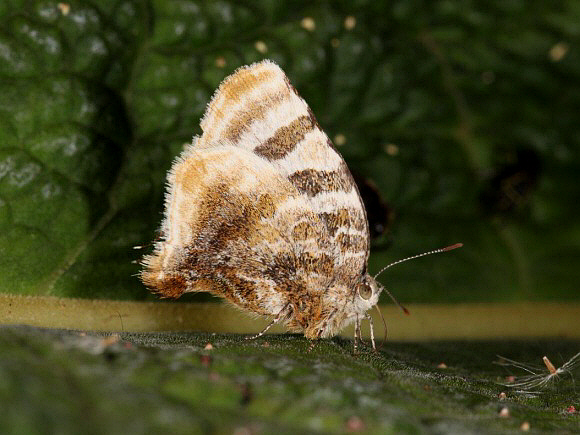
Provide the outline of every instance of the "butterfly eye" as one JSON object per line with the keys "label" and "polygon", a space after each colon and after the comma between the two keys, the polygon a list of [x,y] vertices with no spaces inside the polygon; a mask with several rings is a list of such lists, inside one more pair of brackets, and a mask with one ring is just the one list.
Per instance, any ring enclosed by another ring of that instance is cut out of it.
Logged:
{"label": "butterfly eye", "polygon": [[372,289],[371,287],[368,283],[364,282],[358,286],[358,292],[361,298],[365,300],[369,300],[372,295]]}

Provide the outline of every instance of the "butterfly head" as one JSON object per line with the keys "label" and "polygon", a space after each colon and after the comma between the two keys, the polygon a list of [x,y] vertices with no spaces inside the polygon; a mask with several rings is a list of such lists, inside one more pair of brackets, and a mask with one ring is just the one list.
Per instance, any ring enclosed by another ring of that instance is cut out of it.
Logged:
{"label": "butterfly head", "polygon": [[362,314],[377,304],[380,294],[383,290],[383,286],[379,283],[371,276],[369,274],[365,274],[358,283],[355,288],[356,292],[355,297],[355,305],[362,311],[356,314]]}
{"label": "butterfly head", "polygon": [[343,318],[345,323],[342,327],[358,318],[362,318],[365,317],[367,311],[375,306],[379,299],[380,294],[383,290],[383,286],[379,283],[371,276],[366,273],[360,277],[351,292],[352,296],[344,307]]}

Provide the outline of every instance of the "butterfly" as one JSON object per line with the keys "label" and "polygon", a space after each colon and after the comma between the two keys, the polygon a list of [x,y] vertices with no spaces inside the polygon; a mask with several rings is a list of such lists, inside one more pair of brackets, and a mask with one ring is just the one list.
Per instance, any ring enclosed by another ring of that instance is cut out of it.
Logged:
{"label": "butterfly", "polygon": [[218,296],[247,311],[274,318],[269,326],[279,322],[310,339],[332,336],[351,323],[355,323],[355,340],[360,337],[361,319],[371,319],[367,311],[376,305],[383,288],[367,271],[370,244],[369,229],[365,209],[355,182],[345,162],[317,122],[315,116],[279,66],[268,59],[239,69],[221,83],[211,100],[201,121],[202,135],[194,138],[175,161],[168,174],[164,216],[153,254],[143,257],[141,277],[144,284],[162,297],[176,298],[187,292],[205,291]]}

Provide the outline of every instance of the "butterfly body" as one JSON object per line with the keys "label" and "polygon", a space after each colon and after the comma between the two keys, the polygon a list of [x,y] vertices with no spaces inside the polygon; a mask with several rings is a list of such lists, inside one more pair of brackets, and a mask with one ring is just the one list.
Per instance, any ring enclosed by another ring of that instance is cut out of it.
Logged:
{"label": "butterfly body", "polygon": [[206,291],[224,298],[238,307],[260,315],[272,316],[309,338],[329,337],[353,321],[357,323],[376,302],[382,288],[366,273],[369,250],[369,231],[364,206],[347,166],[317,122],[309,108],[277,65],[268,60],[238,69],[222,83],[210,103],[201,124],[203,131],[174,163],[169,175],[164,217],[161,227],[161,240],[156,243],[154,253],[144,258],[141,279],[153,291],[164,297],[178,297],[185,292]]}

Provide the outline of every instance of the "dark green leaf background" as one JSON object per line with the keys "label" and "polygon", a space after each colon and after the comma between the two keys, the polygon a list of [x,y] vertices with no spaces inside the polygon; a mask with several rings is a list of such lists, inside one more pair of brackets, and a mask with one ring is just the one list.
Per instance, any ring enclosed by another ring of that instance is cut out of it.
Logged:
{"label": "dark green leaf background", "polygon": [[527,1],[503,0],[485,2],[369,1],[342,2],[212,1],[77,1],[7,1],[0,3],[0,291],[17,294],[133,299],[150,297],[135,276],[140,252],[131,248],[152,241],[161,217],[166,170],[185,144],[200,132],[199,120],[210,97],[222,79],[238,67],[267,57],[279,63],[308,103],[331,138],[342,135],[341,151],[352,170],[375,183],[394,215],[388,232],[375,241],[370,271],[398,258],[460,241],[465,244],[464,250],[403,265],[388,272],[382,279],[404,302],[579,299],[580,261],[580,121],[580,3],[575,1]]}
{"label": "dark green leaf background", "polygon": [[[0,345],[4,353],[0,361],[2,417],[0,421],[0,432],[4,434],[235,434],[339,434],[344,433],[383,434],[518,434],[523,424],[529,424],[532,433],[577,434],[580,415],[569,407],[578,408],[577,387],[566,375],[541,394],[518,394],[503,384],[507,375],[521,375],[519,369],[492,364],[499,352],[534,364],[542,362],[537,356],[545,352],[551,355],[566,354],[578,349],[579,341],[502,342],[469,342],[391,343],[379,353],[364,347],[353,357],[351,341],[338,338],[318,342],[315,349],[309,352],[310,341],[295,335],[278,335],[251,341],[235,335],[176,333],[123,334],[119,337],[3,325],[0,329]],[[498,413],[505,407],[510,417],[501,418]]]}

